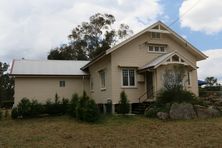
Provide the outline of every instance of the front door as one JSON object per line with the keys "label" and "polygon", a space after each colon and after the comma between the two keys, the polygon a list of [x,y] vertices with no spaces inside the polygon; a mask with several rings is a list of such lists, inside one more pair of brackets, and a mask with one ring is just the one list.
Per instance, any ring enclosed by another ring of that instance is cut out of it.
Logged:
{"label": "front door", "polygon": [[147,92],[147,99],[152,99],[153,95],[153,72],[151,72],[147,71],[146,74],[146,78]]}

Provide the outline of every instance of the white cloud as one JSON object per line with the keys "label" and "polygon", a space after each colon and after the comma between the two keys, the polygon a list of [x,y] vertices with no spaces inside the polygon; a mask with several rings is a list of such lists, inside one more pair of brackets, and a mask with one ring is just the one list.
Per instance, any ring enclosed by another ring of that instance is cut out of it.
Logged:
{"label": "white cloud", "polygon": [[182,27],[188,27],[193,31],[199,31],[203,32],[207,34],[213,34],[222,31],[222,1],[218,0],[187,0],[183,1],[181,6],[179,10],[180,16],[180,22]]}
{"label": "white cloud", "polygon": [[199,79],[205,80],[204,79],[209,76],[212,76],[217,77],[221,84],[222,82],[222,49],[209,49],[211,50],[207,50],[203,52],[208,56],[208,59],[198,62],[198,67],[199,67],[198,71]]}
{"label": "white cloud", "polygon": [[160,4],[159,0],[145,0],[137,1],[117,0],[104,1],[102,0],[83,0],[79,1],[75,0],[40,0],[36,1],[18,0],[0,0],[0,57],[1,57],[0,61],[6,61],[8,62],[14,58],[23,58],[34,59],[45,58],[50,49],[59,45],[67,42],[67,36],[75,26],[79,24],[83,21],[87,21],[90,16],[98,12],[113,14],[116,18],[118,23],[127,23],[135,32],[156,21],[158,16],[163,14],[162,6]]}

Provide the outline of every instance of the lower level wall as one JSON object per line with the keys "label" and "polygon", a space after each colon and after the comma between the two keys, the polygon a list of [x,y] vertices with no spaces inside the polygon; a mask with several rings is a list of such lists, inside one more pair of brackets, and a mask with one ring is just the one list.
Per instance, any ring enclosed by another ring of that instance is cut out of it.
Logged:
{"label": "lower level wall", "polygon": [[[84,90],[89,94],[89,80],[82,77],[16,77],[15,80],[15,93],[14,97],[15,99],[14,106],[16,106],[21,99],[25,97],[29,99],[35,99],[42,103],[44,103],[49,99],[55,100],[54,99],[56,92],[60,98],[71,98],[71,96],[75,93],[82,95],[82,94]],[[65,87],[60,87],[59,83],[64,80],[65,82]]]}

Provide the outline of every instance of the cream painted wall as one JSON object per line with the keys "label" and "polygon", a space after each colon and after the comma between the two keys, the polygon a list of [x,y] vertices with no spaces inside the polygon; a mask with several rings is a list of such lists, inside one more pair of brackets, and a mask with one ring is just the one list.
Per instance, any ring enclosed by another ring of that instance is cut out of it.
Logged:
{"label": "cream painted wall", "polygon": [[[141,47],[141,46],[144,42],[160,44],[166,44],[168,45],[166,51],[167,52],[176,51],[185,57],[195,65],[196,65],[196,60],[194,56],[186,49],[186,45],[179,43],[170,36],[171,35],[165,34],[161,34],[161,39],[152,39],[150,33],[145,33],[147,34],[142,35],[111,53],[111,57],[112,87],[112,99],[114,103],[118,103],[120,94],[121,91],[124,90],[128,96],[128,98],[132,104],[133,103],[138,102],[138,98],[146,91],[146,83],[137,82],[137,87],[135,88],[122,88],[121,85],[121,70],[120,66],[124,67],[130,67],[128,66],[136,67],[140,67],[150,62],[154,59],[161,55],[163,53],[150,53],[147,48]],[[197,75],[195,70],[193,73],[192,71],[192,88],[190,88],[196,95],[198,91],[197,82]],[[159,73],[157,69],[156,74],[157,74],[153,79],[155,84],[154,85],[154,89],[155,87],[157,92],[162,86],[160,81],[161,81]],[[139,75],[138,73],[136,77],[140,76]],[[156,80],[157,82],[154,81]]]}
{"label": "cream painted wall", "polygon": [[[30,99],[35,99],[43,103],[48,100],[52,98],[52,102],[54,99],[54,97],[56,93],[57,93],[62,100],[63,96],[65,98],[71,98],[71,97],[74,93],[78,93],[81,96],[84,89],[89,95],[89,80],[85,78],[85,80],[82,79],[82,77],[16,77],[15,80],[15,96],[14,94],[15,100],[15,104],[13,105],[17,105],[18,103],[22,98],[26,97]],[[65,87],[60,87],[59,85],[59,81],[61,80],[65,80]]]}
{"label": "cream painted wall", "polygon": [[[110,56],[106,56],[102,59],[98,61],[91,66],[89,68],[90,77],[90,81],[93,81],[93,89],[90,88],[90,97],[94,99],[96,102],[97,103],[106,103],[107,101],[107,99],[111,99],[112,98],[111,91],[112,87],[111,82],[112,82],[111,71],[111,56],[109,55]],[[104,70],[105,72],[105,77],[106,77],[105,81],[106,87],[105,89],[101,89],[101,81],[99,73],[100,70]]]}

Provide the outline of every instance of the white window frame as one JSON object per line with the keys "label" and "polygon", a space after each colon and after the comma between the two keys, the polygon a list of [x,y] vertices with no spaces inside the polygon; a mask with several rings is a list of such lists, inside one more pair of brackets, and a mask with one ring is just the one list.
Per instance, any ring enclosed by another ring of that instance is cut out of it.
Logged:
{"label": "white window frame", "polygon": [[66,81],[64,80],[60,80],[59,83],[59,87],[66,87]]}
{"label": "white window frame", "polygon": [[[162,45],[149,45],[146,47],[148,47],[147,51],[151,53],[166,53],[166,48],[168,48]],[[164,51],[161,51],[161,47],[165,48],[164,49]],[[150,48],[151,46],[153,50],[151,52]],[[155,50],[156,46],[158,49],[158,51]]]}
{"label": "white window frame", "polygon": [[[136,68],[129,68],[125,67],[127,68],[121,68],[121,87],[124,88],[137,88],[137,77]],[[127,86],[123,85],[123,70],[128,70],[128,85]],[[134,85],[133,86],[131,85],[130,84],[129,70],[133,70],[134,72]]]}
{"label": "white window frame", "polygon": [[[104,69],[99,71],[100,83],[100,89],[103,90],[101,91],[106,90],[106,71]],[[104,80],[102,77],[102,73],[104,73]]]}
{"label": "white window frame", "polygon": [[94,92],[94,86],[93,77],[90,77],[90,91],[93,92]]}

